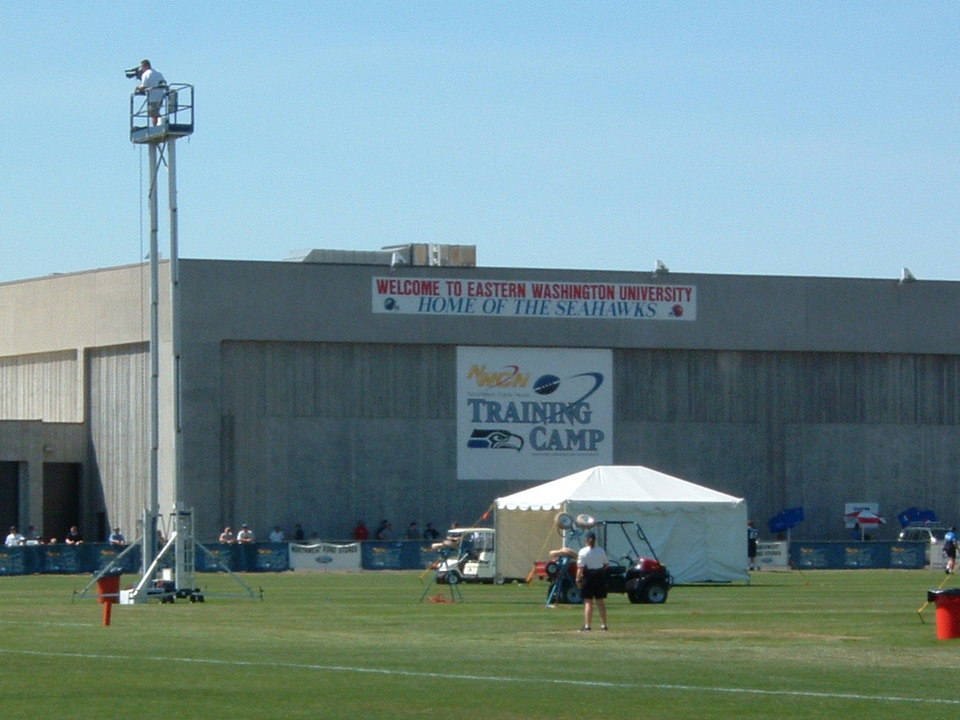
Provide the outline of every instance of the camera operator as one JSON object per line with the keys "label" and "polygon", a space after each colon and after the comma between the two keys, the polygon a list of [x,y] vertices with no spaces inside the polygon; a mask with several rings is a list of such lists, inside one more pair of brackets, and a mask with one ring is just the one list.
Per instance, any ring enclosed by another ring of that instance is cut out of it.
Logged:
{"label": "camera operator", "polygon": [[135,89],[136,93],[146,95],[148,115],[155,126],[160,124],[160,107],[166,93],[167,84],[162,74],[158,71],[153,69],[149,60],[145,59],[140,62],[138,74],[141,83]]}

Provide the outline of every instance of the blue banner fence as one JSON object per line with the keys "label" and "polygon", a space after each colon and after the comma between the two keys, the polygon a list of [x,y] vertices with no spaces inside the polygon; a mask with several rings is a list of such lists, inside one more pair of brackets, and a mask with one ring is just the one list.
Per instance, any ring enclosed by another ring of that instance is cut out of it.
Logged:
{"label": "blue banner fence", "polygon": [[[878,568],[921,569],[926,567],[927,544],[922,542],[872,542],[791,542],[789,548],[791,566],[802,570],[815,569],[861,569]],[[92,574],[102,569],[118,557],[123,549],[104,543],[85,543],[78,545],[35,545],[0,548],[0,576],[45,573],[68,574]],[[222,572],[225,568],[233,572],[278,572],[290,570],[289,543],[260,543],[225,545],[215,544],[205,545],[209,553],[197,548],[194,568],[199,572]],[[365,570],[409,570],[426,568],[438,557],[428,541],[363,541],[361,545],[361,568]],[[120,568],[124,573],[138,574],[141,566],[140,547],[135,547],[122,558]]]}
{"label": "blue banner fence", "polygon": [[[67,574],[94,573],[104,568],[125,549],[105,543],[85,543],[77,545],[56,544],[0,547],[0,576],[44,573]],[[277,572],[290,570],[289,543],[256,542],[258,543],[223,545],[215,543],[196,549],[195,568],[199,572]],[[396,570],[425,569],[436,559],[437,554],[428,541],[365,541],[361,544],[361,568],[369,570]],[[120,569],[125,573],[139,573],[141,565],[141,547],[133,547],[120,561]],[[165,558],[164,567],[172,567],[172,557]]]}

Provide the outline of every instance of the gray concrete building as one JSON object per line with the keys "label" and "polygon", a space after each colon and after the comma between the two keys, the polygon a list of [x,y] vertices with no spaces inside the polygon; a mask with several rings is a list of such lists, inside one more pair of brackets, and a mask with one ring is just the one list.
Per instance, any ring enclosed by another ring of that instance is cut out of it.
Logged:
{"label": "gray concrete building", "polygon": [[[947,523],[957,520],[960,485],[960,337],[954,319],[960,304],[960,283],[945,282],[476,267],[468,249],[409,246],[378,253],[310,252],[297,261],[259,262],[185,259],[180,261],[182,496],[194,510],[200,541],[214,539],[222,526],[249,523],[261,538],[277,523],[289,530],[297,523],[327,539],[346,538],[359,518],[371,526],[388,517],[398,538],[409,521],[472,524],[498,497],[594,464],[638,464],[745,498],[758,525],[786,507],[803,506],[807,520],[793,532],[796,539],[845,539],[844,503],[876,502],[890,523],[877,536],[894,537],[897,512],[912,506],[934,509]],[[0,284],[0,521],[60,536],[74,522],[92,539],[118,524],[133,536],[145,505],[149,459],[149,268],[144,264]],[[173,505],[171,320],[167,264],[161,264],[160,507],[167,514]],[[594,384],[585,395],[554,402],[557,386],[585,377]],[[575,402],[595,416],[585,422],[542,415]],[[525,374],[524,364],[566,364],[564,372]],[[603,371],[575,372],[578,359]],[[477,368],[493,377],[485,388]],[[524,362],[499,361],[515,352]]]}

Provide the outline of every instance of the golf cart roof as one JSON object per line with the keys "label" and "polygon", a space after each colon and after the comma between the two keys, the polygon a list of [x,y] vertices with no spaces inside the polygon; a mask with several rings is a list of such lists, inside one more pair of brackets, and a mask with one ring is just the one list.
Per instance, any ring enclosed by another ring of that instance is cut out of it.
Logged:
{"label": "golf cart roof", "polygon": [[459,534],[477,532],[494,532],[494,528],[488,527],[472,527],[462,528],[458,527],[456,528],[452,528],[448,530],[448,534]]}

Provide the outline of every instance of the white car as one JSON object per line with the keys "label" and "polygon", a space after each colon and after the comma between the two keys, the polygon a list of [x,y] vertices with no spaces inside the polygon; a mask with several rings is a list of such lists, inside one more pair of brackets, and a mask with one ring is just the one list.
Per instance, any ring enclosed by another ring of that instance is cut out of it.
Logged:
{"label": "white car", "polygon": [[942,552],[943,537],[949,528],[939,524],[911,525],[904,528],[898,536],[899,541],[906,542],[925,542],[925,555],[927,564],[933,569],[942,569],[945,565],[946,556]]}
{"label": "white car", "polygon": [[898,540],[904,542],[927,542],[931,544],[941,543],[948,528],[938,524],[924,524],[922,525],[909,525],[902,530],[898,536]]}

